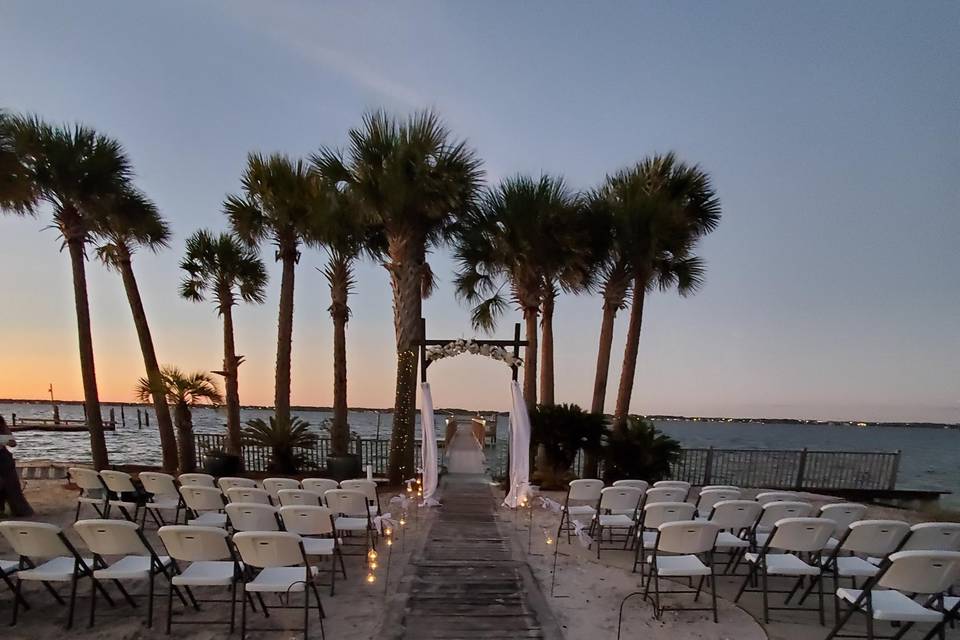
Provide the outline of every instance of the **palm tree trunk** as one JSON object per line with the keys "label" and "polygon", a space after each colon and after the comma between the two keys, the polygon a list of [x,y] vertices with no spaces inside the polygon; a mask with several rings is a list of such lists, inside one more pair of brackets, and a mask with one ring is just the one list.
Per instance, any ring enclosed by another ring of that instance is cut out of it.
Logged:
{"label": "palm tree trunk", "polygon": [[554,395],[555,382],[554,373],[554,352],[553,319],[556,296],[556,290],[552,287],[548,287],[542,303],[542,315],[541,322],[542,340],[540,345],[541,359],[539,375],[540,381],[539,402],[543,405],[551,405],[555,404]]}
{"label": "palm tree trunk", "polygon": [[333,343],[334,357],[333,419],[331,427],[331,448],[334,455],[340,456],[348,454],[349,427],[348,423],[346,329],[349,316],[348,300],[350,277],[350,262],[341,256],[333,256],[330,261],[327,272],[330,285],[331,305],[329,310],[333,321],[334,329]]}
{"label": "palm tree trunk", "polygon": [[84,240],[82,236],[68,237],[67,242],[72,268],[76,314],[77,318],[79,351],[87,425],[90,433],[91,455],[96,471],[109,468],[109,460],[106,446],[96,379],[93,344],[85,272]]}
{"label": "palm tree trunk", "polygon": [[158,426],[162,455],[162,467],[164,472],[173,473],[178,467],[178,456],[176,439],[159,365],[146,315],[128,253],[120,258],[118,264],[128,302],[130,306],[144,362],[146,376],[149,383]]}
{"label": "palm tree trunk", "polygon": [[622,433],[626,430],[626,420],[629,410],[636,370],[646,285],[646,278],[639,274],[634,281],[632,301],[622,368],[613,423],[615,430]]}
{"label": "palm tree trunk", "polygon": [[225,399],[227,411],[227,454],[242,458],[240,408],[238,380],[238,373],[239,363],[236,355],[234,330],[232,316],[233,300],[230,296],[222,306],[224,347],[223,367],[225,375]]}
{"label": "palm tree trunk", "polygon": [[390,273],[394,302],[394,315],[397,350],[396,390],[389,462],[389,478],[396,484],[412,477],[415,471],[414,459],[415,419],[418,361],[418,343],[421,338],[422,280],[424,257],[424,239],[414,237],[410,234],[397,234],[389,239],[390,262],[387,266]]}
{"label": "palm tree trunk", "polygon": [[179,402],[175,407],[175,421],[177,430],[180,465],[180,473],[190,473],[195,471],[196,467],[196,451],[193,433],[192,415],[188,405],[184,402]]}
{"label": "palm tree trunk", "polygon": [[524,356],[523,392],[529,412],[537,406],[537,369],[538,347],[538,306],[524,306],[523,312],[525,324],[526,338],[528,342]]}
{"label": "palm tree trunk", "polygon": [[278,422],[290,422],[291,368],[291,359],[294,301],[294,290],[295,266],[297,259],[297,249],[294,245],[291,249],[281,247],[280,252],[282,263],[282,270],[280,292],[275,391],[275,409]]}

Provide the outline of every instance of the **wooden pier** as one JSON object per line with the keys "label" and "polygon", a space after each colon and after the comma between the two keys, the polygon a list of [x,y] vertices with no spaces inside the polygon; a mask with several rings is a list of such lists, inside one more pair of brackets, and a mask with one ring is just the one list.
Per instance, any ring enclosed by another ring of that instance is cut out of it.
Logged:
{"label": "wooden pier", "polygon": [[[14,413],[9,427],[12,432],[33,431],[58,432],[82,432],[89,431],[89,426],[86,420],[56,419],[18,419]],[[103,427],[104,431],[116,431],[116,420],[103,421]]]}

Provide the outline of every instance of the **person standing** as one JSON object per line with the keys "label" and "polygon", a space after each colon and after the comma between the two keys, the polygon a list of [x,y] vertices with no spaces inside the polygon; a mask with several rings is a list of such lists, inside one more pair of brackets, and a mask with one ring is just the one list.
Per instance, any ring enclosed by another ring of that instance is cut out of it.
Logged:
{"label": "person standing", "polygon": [[5,505],[9,505],[11,514],[15,517],[27,517],[32,516],[34,512],[23,494],[20,484],[15,461],[9,449],[16,446],[16,441],[2,416],[0,416],[0,514],[5,510]]}

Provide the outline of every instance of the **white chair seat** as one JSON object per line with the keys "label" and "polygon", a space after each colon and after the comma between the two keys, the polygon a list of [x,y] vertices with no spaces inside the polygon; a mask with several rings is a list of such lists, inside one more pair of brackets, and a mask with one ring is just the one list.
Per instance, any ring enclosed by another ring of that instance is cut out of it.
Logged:
{"label": "white chair seat", "polygon": [[[676,556],[657,556],[656,560],[657,574],[665,577],[678,576],[693,576],[710,575],[710,570],[696,555],[680,555]],[[653,557],[648,555],[647,561],[652,567]]]}
{"label": "white chair seat", "polygon": [[718,534],[715,545],[715,548],[745,548],[750,546],[749,541],[742,539],[727,531],[723,531]]}
{"label": "white chair seat", "polygon": [[[124,557],[106,568],[100,569],[94,571],[94,577],[98,579],[111,579],[124,580],[148,578],[151,567],[151,558],[148,556],[140,556],[130,555]],[[166,556],[159,556],[160,561],[164,567],[169,566],[171,562],[170,558]]]}
{"label": "white chair seat", "polygon": [[303,537],[302,540],[305,554],[309,556],[333,555],[335,547],[333,538],[315,538]]}
{"label": "white chair seat", "polygon": [[626,515],[618,514],[599,515],[599,523],[602,527],[615,528],[631,528],[636,525],[635,521]]}
{"label": "white chair seat", "polygon": [[[768,574],[777,575],[797,576],[806,575],[814,576],[819,575],[820,569],[805,562],[796,556],[789,554],[776,554],[766,553],[765,560]],[[748,562],[754,563],[758,560],[759,554],[750,552],[743,555]]]}
{"label": "white chair seat", "polygon": [[119,500],[110,500],[108,504],[112,507],[120,508],[121,507],[129,511],[137,510],[137,504],[134,502]]}
{"label": "white chair seat", "polygon": [[0,573],[9,574],[14,572],[18,570],[19,566],[19,562],[14,560],[6,560],[0,559]]}
{"label": "white chair seat", "polygon": [[643,531],[641,536],[644,548],[652,548],[656,544],[657,536],[657,531]]}
{"label": "white chair seat", "polygon": [[884,559],[885,558],[875,557],[868,557],[867,560],[872,564],[879,566],[881,565]]}
{"label": "white chair seat", "polygon": [[765,545],[770,536],[770,532],[758,532],[755,534],[756,546],[761,547]]}
{"label": "white chair seat", "polygon": [[101,497],[100,498],[94,497],[80,496],[76,498],[78,503],[103,505],[105,501],[105,499]]}
{"label": "white chair seat", "polygon": [[160,498],[146,504],[147,509],[164,510],[176,510],[180,505],[179,499],[170,497],[172,498]]}
{"label": "white chair seat", "polygon": [[[263,569],[254,580],[244,585],[247,592],[300,592],[304,590],[305,567],[272,567]],[[316,569],[311,567],[311,575],[316,574]]]}
{"label": "white chair seat", "polygon": [[827,550],[831,551],[837,547],[840,543],[840,541],[834,537],[830,537],[827,541],[824,547]]}
{"label": "white chair seat", "polygon": [[[924,607],[898,591],[890,590],[873,590],[872,595],[873,619],[878,620],[938,623],[943,617],[943,613]],[[842,588],[837,590],[838,597],[852,604],[862,594],[861,590]]]}
{"label": "white chair seat", "polygon": [[[26,569],[18,572],[18,578],[24,580],[61,582],[71,581],[74,572],[75,560],[73,557],[62,556],[53,558],[42,564],[32,569]],[[86,558],[82,558],[87,567],[92,567],[93,563],[92,559]]]}
{"label": "white chair seat", "polygon": [[836,558],[837,568],[838,575],[845,577],[871,577],[877,574],[879,570],[877,566],[862,558],[854,556],[841,556]]}
{"label": "white chair seat", "polygon": [[230,561],[197,561],[189,565],[183,572],[172,579],[173,585],[188,586],[229,586],[234,580],[234,563]]}
{"label": "white chair seat", "polygon": [[339,531],[365,531],[368,527],[368,520],[364,518],[350,517],[344,517],[342,516],[335,519],[335,528]]}
{"label": "white chair seat", "polygon": [[572,506],[566,509],[568,513],[572,516],[584,515],[593,517],[596,513],[594,508],[585,504],[580,506]]}
{"label": "white chair seat", "polygon": [[205,526],[211,526],[223,528],[226,527],[227,522],[227,518],[226,514],[211,511],[202,513],[195,519],[188,520],[187,525]]}

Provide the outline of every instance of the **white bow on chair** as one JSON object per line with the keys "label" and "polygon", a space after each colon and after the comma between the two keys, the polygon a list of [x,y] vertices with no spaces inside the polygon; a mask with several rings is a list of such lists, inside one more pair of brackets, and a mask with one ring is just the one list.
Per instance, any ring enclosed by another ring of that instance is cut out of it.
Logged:
{"label": "white bow on chair", "polygon": [[562,505],[548,497],[544,496],[540,496],[539,499],[542,508],[546,509],[554,513],[560,513],[562,510]]}
{"label": "white bow on chair", "polygon": [[385,525],[391,528],[396,528],[396,522],[391,517],[391,513],[388,512],[381,515],[375,516],[372,521],[374,526],[379,534],[382,533],[383,527]]}
{"label": "white bow on chair", "polygon": [[579,520],[571,520],[575,534],[582,545],[583,546],[588,548],[592,545],[593,541],[587,532],[587,526]]}

